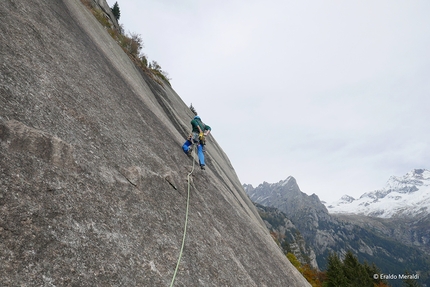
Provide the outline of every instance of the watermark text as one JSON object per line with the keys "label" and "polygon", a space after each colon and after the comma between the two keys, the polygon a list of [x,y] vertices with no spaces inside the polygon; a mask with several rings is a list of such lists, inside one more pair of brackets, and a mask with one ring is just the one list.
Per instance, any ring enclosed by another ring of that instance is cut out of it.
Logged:
{"label": "watermark text", "polygon": [[382,274],[374,274],[373,277],[376,281],[377,279],[388,280],[404,280],[411,279],[416,280],[420,279],[419,274],[384,274],[380,273]]}

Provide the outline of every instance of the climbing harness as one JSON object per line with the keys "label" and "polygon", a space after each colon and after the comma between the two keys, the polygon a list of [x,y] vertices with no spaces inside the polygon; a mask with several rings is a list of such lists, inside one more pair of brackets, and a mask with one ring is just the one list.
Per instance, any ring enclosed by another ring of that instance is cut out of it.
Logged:
{"label": "climbing harness", "polygon": [[187,226],[188,222],[189,205],[190,191],[190,177],[194,170],[194,165],[195,160],[193,157],[193,162],[192,169],[188,174],[187,178],[188,186],[187,202],[186,207],[186,213],[184,229],[183,235],[182,244],[176,267],[174,273],[170,286],[171,287],[173,286],[177,272],[178,270],[182,255],[185,242]]}
{"label": "climbing harness", "polygon": [[203,132],[199,134],[199,139],[201,144],[204,145],[206,144],[206,137],[204,133]]}

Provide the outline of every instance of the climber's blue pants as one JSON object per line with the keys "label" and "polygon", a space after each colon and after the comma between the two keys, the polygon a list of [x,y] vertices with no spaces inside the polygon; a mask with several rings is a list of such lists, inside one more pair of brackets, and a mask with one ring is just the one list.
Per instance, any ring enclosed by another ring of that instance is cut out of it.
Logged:
{"label": "climber's blue pants", "polygon": [[183,144],[182,148],[183,150],[187,155],[189,149],[192,145],[192,142],[188,140]]}
{"label": "climber's blue pants", "polygon": [[[205,165],[204,155],[203,150],[203,148],[201,144],[198,144],[197,147],[197,152],[199,160],[200,165]],[[185,153],[188,153],[188,151],[192,145],[193,143],[189,140],[188,140],[183,144],[182,148]]]}
{"label": "climber's blue pants", "polygon": [[198,144],[197,149],[198,156],[200,164],[200,166],[204,166],[205,164],[204,157],[203,148],[201,144]]}

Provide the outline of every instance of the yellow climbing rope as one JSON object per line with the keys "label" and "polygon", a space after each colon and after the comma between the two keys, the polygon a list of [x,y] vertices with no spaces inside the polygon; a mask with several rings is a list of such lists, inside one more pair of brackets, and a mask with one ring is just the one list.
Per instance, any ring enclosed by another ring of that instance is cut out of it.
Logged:
{"label": "yellow climbing rope", "polygon": [[171,287],[173,286],[177,272],[178,270],[182,255],[185,242],[187,226],[188,222],[189,201],[190,195],[190,177],[194,170],[195,163],[194,165],[194,163],[195,161],[193,157],[193,161],[192,170],[188,174],[187,178],[188,186],[187,203],[186,208],[186,213],[184,229],[183,235],[182,244],[176,267],[174,273],[170,286]]}

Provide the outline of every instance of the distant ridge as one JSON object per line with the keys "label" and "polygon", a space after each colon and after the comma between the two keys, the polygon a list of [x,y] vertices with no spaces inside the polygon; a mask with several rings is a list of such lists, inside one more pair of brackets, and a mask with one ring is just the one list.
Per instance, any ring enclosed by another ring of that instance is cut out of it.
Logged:
{"label": "distant ridge", "polygon": [[339,200],[326,205],[329,212],[335,214],[357,214],[385,218],[401,217],[404,218],[422,218],[428,216],[430,212],[430,171],[425,169],[415,169],[402,176],[391,176],[383,189],[365,193],[357,199],[347,195],[342,196]]}
{"label": "distant ridge", "polygon": [[[274,232],[282,233],[278,238],[286,238],[285,246],[298,244],[303,237],[304,241],[300,244],[302,250],[295,256],[305,258],[304,264],[307,258],[315,262],[320,270],[325,270],[329,253],[336,253],[343,257],[349,249],[362,261],[373,262],[386,274],[402,273],[406,270],[421,273],[421,283],[430,283],[430,250],[428,242],[430,242],[430,224],[428,216],[417,220],[379,218],[352,214],[331,214],[315,194],[309,196],[301,191],[295,179],[290,176],[274,184],[265,182],[255,187],[249,184],[243,184],[244,189],[254,204],[279,209],[278,213],[260,208],[267,226]],[[405,194],[413,193],[417,189],[410,186],[411,182],[416,186],[426,186],[427,170],[414,170],[405,178],[392,178],[390,182],[390,189],[400,190]],[[342,200],[353,202],[353,197],[345,196]],[[297,237],[291,236],[297,229],[301,235]],[[394,286],[400,286],[402,282],[389,282]]]}

